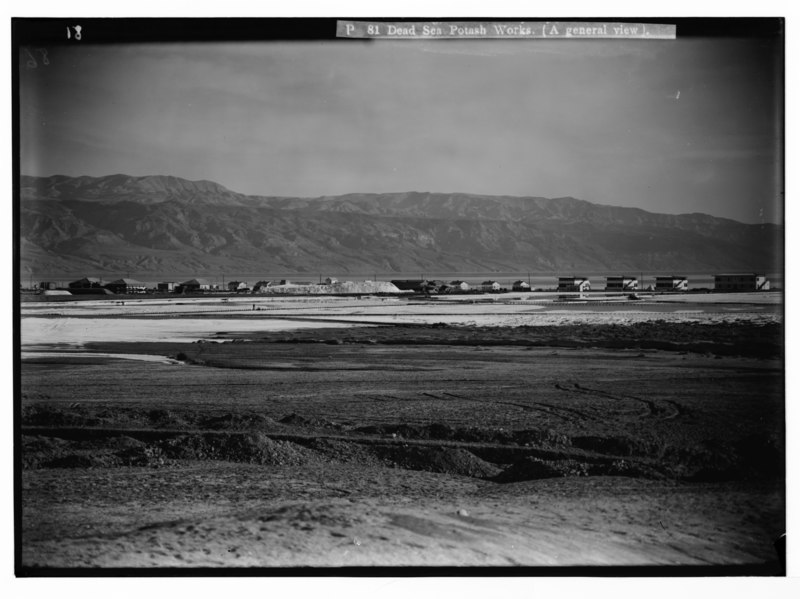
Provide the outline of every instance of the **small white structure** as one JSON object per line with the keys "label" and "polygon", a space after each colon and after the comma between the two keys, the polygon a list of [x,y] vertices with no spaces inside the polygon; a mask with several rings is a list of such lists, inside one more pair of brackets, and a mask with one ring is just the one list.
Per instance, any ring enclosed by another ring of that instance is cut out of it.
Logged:
{"label": "small white structure", "polygon": [[458,291],[467,291],[470,289],[470,285],[464,281],[456,280],[450,282],[450,286],[453,290]]}
{"label": "small white structure", "polygon": [[512,289],[514,291],[530,291],[531,288],[529,283],[521,280],[513,282]]}
{"label": "small white structure", "polygon": [[500,284],[495,281],[487,280],[482,283],[481,286],[482,291],[487,292],[496,292],[500,290]]}

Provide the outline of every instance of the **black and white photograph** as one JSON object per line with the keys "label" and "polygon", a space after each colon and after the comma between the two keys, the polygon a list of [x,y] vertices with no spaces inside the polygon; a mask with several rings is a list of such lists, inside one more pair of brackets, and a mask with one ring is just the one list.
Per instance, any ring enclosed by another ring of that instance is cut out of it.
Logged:
{"label": "black and white photograph", "polygon": [[784,193],[784,18],[337,18],[13,19],[15,348],[14,444],[16,576],[281,572],[339,573],[436,572],[447,574],[785,576],[786,460]]}

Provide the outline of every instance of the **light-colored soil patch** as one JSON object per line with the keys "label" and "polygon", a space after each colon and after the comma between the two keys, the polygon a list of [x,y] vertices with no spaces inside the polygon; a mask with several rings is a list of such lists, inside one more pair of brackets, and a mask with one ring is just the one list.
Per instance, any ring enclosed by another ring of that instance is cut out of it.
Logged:
{"label": "light-colored soil patch", "polygon": [[[748,564],[774,561],[773,530],[754,514],[780,510],[780,491],[732,484],[685,485],[628,479],[566,479],[520,483],[515,489],[469,479],[426,473],[331,465],[326,471],[222,463],[198,464],[162,469],[77,470],[65,477],[55,470],[24,472],[23,561],[27,566],[74,567],[365,566],[666,565]],[[87,487],[96,490],[88,499],[80,495]]]}

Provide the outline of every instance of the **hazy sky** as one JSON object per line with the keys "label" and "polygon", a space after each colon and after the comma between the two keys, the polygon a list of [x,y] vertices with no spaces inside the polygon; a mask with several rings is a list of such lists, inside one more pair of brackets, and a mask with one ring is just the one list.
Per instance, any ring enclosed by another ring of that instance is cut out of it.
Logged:
{"label": "hazy sky", "polygon": [[50,47],[47,64],[29,68],[21,57],[21,173],[33,175],[167,175],[216,181],[237,192],[265,195],[316,196],[358,192],[427,191],[550,197],[572,196],[594,202],[668,213],[703,212],[749,222],[781,221],[781,90],[775,43],[770,40],[683,39],[676,41],[613,41],[521,40],[228,43]]}

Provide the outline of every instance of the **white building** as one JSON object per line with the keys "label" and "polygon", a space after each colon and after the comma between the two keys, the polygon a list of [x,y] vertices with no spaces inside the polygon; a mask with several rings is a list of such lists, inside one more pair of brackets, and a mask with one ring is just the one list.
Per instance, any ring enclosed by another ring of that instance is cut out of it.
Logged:
{"label": "white building", "polygon": [[512,289],[514,291],[530,291],[531,288],[529,283],[521,280],[513,282]]}

